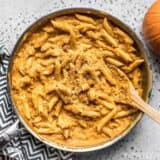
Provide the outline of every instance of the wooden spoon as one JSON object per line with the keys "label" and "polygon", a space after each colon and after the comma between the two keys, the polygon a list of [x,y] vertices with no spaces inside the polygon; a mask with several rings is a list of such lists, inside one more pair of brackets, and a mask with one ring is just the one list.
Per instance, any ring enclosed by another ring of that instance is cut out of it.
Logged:
{"label": "wooden spoon", "polygon": [[114,98],[115,102],[126,104],[130,105],[137,108],[145,113],[149,116],[154,120],[159,123],[160,123],[160,112],[159,112],[152,107],[148,104],[139,96],[137,91],[135,89],[132,83],[123,71],[114,66],[109,66],[110,69],[113,76],[114,77],[116,77],[116,83],[119,84],[112,87],[112,92],[111,94]]}

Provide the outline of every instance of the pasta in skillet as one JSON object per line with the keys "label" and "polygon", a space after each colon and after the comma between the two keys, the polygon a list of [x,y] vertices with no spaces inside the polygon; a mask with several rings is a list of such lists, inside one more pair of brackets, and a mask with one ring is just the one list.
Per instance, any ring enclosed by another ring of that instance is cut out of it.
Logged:
{"label": "pasta in skillet", "polygon": [[[68,146],[77,147],[96,145],[111,140],[119,135],[127,129],[138,115],[140,111],[128,104],[117,101],[112,93],[115,86],[120,85],[116,83],[117,76],[112,73],[110,67],[111,65],[115,66],[122,70],[129,78],[141,96],[143,92],[142,85],[142,78],[141,65],[144,61],[138,54],[138,52],[131,37],[121,29],[110,22],[107,18],[100,18],[90,15],[80,14],[76,14],[60,16],[50,20],[46,24],[30,35],[28,36],[15,57],[11,73],[11,84],[12,88],[11,92],[14,101],[20,113],[31,128],[44,139]],[[124,94],[120,90],[118,94]]]}

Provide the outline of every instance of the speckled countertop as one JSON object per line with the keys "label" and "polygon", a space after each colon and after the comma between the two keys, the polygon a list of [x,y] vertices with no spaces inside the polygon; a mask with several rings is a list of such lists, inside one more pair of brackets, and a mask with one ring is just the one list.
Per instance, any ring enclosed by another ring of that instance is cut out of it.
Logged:
{"label": "speckled countertop", "polygon": [[[0,39],[4,39],[5,43],[10,51],[11,51],[16,42],[17,39],[26,28],[37,19],[46,14],[54,11],[59,9],[71,7],[90,7],[100,9],[112,14],[120,19],[130,26],[138,35],[142,41],[141,28],[143,17],[148,8],[155,0],[26,0],[0,0]],[[146,116],[143,117],[139,124],[133,129],[131,133],[122,140],[116,144],[109,148],[104,149],[100,151],[80,154],[76,154],[73,159],[80,160],[160,160],[160,125],[159,125]],[[160,58],[153,56],[149,53],[148,57],[151,65],[153,77],[153,87],[150,102],[151,105],[160,110],[160,71]]]}

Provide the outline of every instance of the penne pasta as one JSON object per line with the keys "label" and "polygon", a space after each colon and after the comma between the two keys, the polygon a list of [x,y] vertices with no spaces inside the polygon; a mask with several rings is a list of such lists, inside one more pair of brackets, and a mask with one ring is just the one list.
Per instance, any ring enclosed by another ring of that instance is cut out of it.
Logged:
{"label": "penne pasta", "polygon": [[94,20],[92,18],[85,15],[75,14],[75,17],[79,20],[83,22],[91,23],[91,24],[95,25],[96,24]]}
{"label": "penne pasta", "polygon": [[101,53],[104,57],[105,58],[110,57],[115,58],[115,54],[112,52],[107,50],[103,50],[105,51],[101,51],[103,52]]}
{"label": "penne pasta", "polygon": [[110,71],[107,67],[106,65],[105,68],[103,67],[100,68],[100,71],[104,74],[105,78],[111,85],[115,85],[116,83],[114,79],[113,79]]}
{"label": "penne pasta", "polygon": [[109,102],[102,100],[98,99],[98,103],[107,108],[107,109],[111,109],[111,110],[117,107],[113,104]]}
{"label": "penne pasta", "polygon": [[127,73],[131,72],[136,68],[141,65],[144,61],[143,59],[138,59],[136,60],[128,66],[125,66],[121,68]]}
{"label": "penne pasta", "polygon": [[140,111],[132,106],[132,102],[128,100],[123,102],[120,98],[130,98],[125,89],[129,86],[125,82],[124,74],[127,76],[141,97],[143,93],[143,83],[144,79],[142,67],[144,60],[139,54],[139,50],[132,37],[120,27],[115,25],[108,16],[99,17],[91,13],[83,14],[77,12],[63,15],[59,15],[51,19],[46,20],[46,23],[42,24],[37,28],[28,34],[15,55],[11,71],[11,93],[15,102],[17,109],[28,125],[32,129],[44,140],[73,148],[81,147],[94,146],[112,140],[120,135],[131,126],[139,115]]}
{"label": "penne pasta", "polygon": [[60,79],[61,73],[61,66],[59,61],[56,61],[55,64],[55,77],[56,79]]}
{"label": "penne pasta", "polygon": [[68,24],[64,23],[51,20],[52,25],[57,29],[58,29],[65,32],[70,33],[71,37],[72,37],[72,41],[75,42],[76,36],[76,34],[71,28]]}
{"label": "penne pasta", "polygon": [[85,121],[81,120],[79,120],[78,123],[79,123],[81,127],[86,128],[88,127],[87,123]]}
{"label": "penne pasta", "polygon": [[125,62],[127,63],[132,62],[132,60],[129,54],[121,49],[119,48],[115,48],[115,54],[119,57]]}
{"label": "penne pasta", "polygon": [[39,115],[38,117],[34,118],[33,123],[37,123],[42,121],[42,119]]}
{"label": "penne pasta", "polygon": [[104,127],[102,130],[102,132],[111,138],[114,137],[113,132],[113,130],[107,127]]}
{"label": "penne pasta", "polygon": [[48,25],[47,27],[46,25],[43,29],[43,31],[48,32],[46,33],[51,33],[55,31],[55,30],[52,25]]}
{"label": "penne pasta", "polygon": [[95,26],[92,24],[83,23],[81,24],[76,27],[80,32],[85,33],[87,31],[92,30],[96,30],[96,26]]}
{"label": "penne pasta", "polygon": [[35,130],[40,134],[45,134],[47,135],[50,134],[48,135],[52,134],[56,134],[61,133],[60,129],[53,130],[49,128],[40,128]]}
{"label": "penne pasta", "polygon": [[45,70],[43,72],[44,75],[48,75],[52,74],[52,73],[54,70],[54,65],[49,65],[51,66],[47,66]]}
{"label": "penne pasta", "polygon": [[[66,34],[67,35],[60,35],[53,37],[49,38],[48,41],[48,42],[53,44],[50,46],[53,46],[54,43],[57,43],[61,45],[62,47],[64,44],[68,44],[69,43],[71,38],[70,37],[70,36]],[[51,47],[51,48],[52,48],[53,47]]]}
{"label": "penne pasta", "polygon": [[48,38],[48,33],[46,32],[39,32],[41,33],[36,33],[32,34],[32,36],[30,38],[30,43],[35,49],[40,47]]}
{"label": "penne pasta", "polygon": [[58,117],[62,108],[63,103],[61,102],[63,101],[59,101],[56,105],[55,108],[54,115]]}
{"label": "penne pasta", "polygon": [[96,91],[96,96],[105,100],[109,102],[114,103],[114,102],[113,98],[106,93],[101,91]]}
{"label": "penne pasta", "polygon": [[65,104],[64,109],[71,112],[75,114],[80,114],[78,115],[83,116],[91,118],[95,118],[100,117],[100,113],[98,112],[89,110],[87,106],[83,104],[76,104],[74,105],[66,105]]}
{"label": "penne pasta", "polygon": [[99,38],[100,35],[98,34],[96,34],[92,31],[87,31],[86,34],[88,37],[94,40],[100,39]]}
{"label": "penne pasta", "polygon": [[109,123],[108,126],[110,129],[115,129],[119,127],[121,125],[115,121],[113,121]]}
{"label": "penne pasta", "polygon": [[137,68],[132,72],[131,72],[133,76],[132,78],[132,82],[135,87],[136,88],[142,89],[138,86],[142,85],[141,82],[142,73],[140,72],[139,68]]}
{"label": "penne pasta", "polygon": [[25,115],[27,119],[31,119],[31,111],[29,106],[28,103],[25,103],[23,107],[24,107],[25,113]]}
{"label": "penne pasta", "polygon": [[97,98],[95,90],[91,89],[88,91],[88,96],[91,101],[95,100]]}
{"label": "penne pasta", "polygon": [[41,51],[43,52],[49,49],[50,47],[51,49],[52,44],[48,42],[44,43],[41,47]]}
{"label": "penne pasta", "polygon": [[109,63],[118,67],[124,66],[124,62],[123,64],[122,62],[118,60],[113,58],[108,57],[104,59],[106,60],[105,61]]}
{"label": "penne pasta", "polygon": [[106,42],[113,46],[113,47],[117,47],[118,45],[117,41],[104,30],[102,30],[102,36]]}
{"label": "penne pasta", "polygon": [[97,127],[97,131],[100,132],[105,125],[114,117],[117,111],[117,110],[115,107],[111,112],[97,122],[96,127]]}
{"label": "penne pasta", "polygon": [[120,29],[116,27],[113,29],[113,31],[116,35],[117,34],[124,39],[124,42],[129,44],[133,44],[134,42],[127,34]]}
{"label": "penne pasta", "polygon": [[103,23],[104,29],[112,36],[114,36],[112,29],[112,28],[109,23],[107,19],[108,18],[104,18]]}
{"label": "penne pasta", "polygon": [[70,133],[69,129],[65,129],[63,133],[65,139],[68,139],[70,135]]}
{"label": "penne pasta", "polygon": [[136,109],[132,109],[125,111],[121,111],[117,113],[114,117],[115,118],[120,118],[125,117],[138,112],[138,110]]}
{"label": "penne pasta", "polygon": [[53,27],[62,31],[70,33],[71,29],[70,31],[70,27],[63,22],[59,22],[51,20],[51,25],[52,23]]}
{"label": "penne pasta", "polygon": [[51,112],[53,108],[54,108],[56,103],[57,103],[59,98],[57,96],[53,96],[49,102],[48,107],[49,105],[49,112]]}

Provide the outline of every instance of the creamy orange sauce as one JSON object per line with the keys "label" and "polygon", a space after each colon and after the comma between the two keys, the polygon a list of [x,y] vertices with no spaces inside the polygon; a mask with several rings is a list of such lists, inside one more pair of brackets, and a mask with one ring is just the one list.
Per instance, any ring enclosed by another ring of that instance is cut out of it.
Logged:
{"label": "creamy orange sauce", "polygon": [[62,145],[74,147],[91,146],[111,140],[123,133],[134,121],[140,112],[129,104],[118,100],[115,93],[124,97],[126,92],[119,90],[119,86],[125,86],[125,81],[119,77],[111,70],[110,66],[116,66],[128,77],[137,91],[142,95],[142,77],[141,66],[143,59],[138,55],[137,50],[134,46],[134,41],[122,30],[107,20],[107,16],[103,19],[89,15],[84,15],[74,14],[57,17],[49,21],[43,26],[27,37],[14,59],[13,66],[11,72],[11,93],[14,101],[19,112],[29,126],[41,137],[49,141],[58,143]]}

